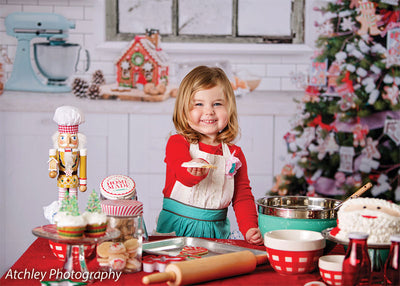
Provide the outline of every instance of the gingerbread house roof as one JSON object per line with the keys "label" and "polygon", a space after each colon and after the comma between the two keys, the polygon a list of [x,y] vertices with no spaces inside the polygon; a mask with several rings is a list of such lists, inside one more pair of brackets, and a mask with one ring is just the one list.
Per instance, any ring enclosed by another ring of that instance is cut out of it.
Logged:
{"label": "gingerbread house roof", "polygon": [[167,66],[168,64],[168,57],[166,53],[161,49],[157,49],[155,45],[145,36],[135,36],[134,40],[132,40],[119,58],[116,62],[117,63],[118,63],[125,59],[126,55],[131,49],[135,44],[140,44],[144,49],[156,62],[158,64],[161,66]]}

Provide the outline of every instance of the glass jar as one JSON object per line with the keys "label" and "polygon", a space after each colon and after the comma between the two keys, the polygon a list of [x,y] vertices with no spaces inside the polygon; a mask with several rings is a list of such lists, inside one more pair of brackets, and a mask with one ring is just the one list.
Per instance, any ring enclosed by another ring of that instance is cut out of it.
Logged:
{"label": "glass jar", "polygon": [[137,196],[136,195],[136,185],[133,179],[127,176],[123,175],[112,175],[107,177],[101,182],[100,187],[101,199],[120,200],[127,200],[131,199],[136,200]]}
{"label": "glass jar", "polygon": [[384,285],[399,285],[400,283],[400,234],[398,234],[390,236],[391,244],[389,254],[384,267],[384,278],[386,284]]}
{"label": "glass jar", "polygon": [[101,203],[102,210],[108,216],[108,228],[116,229],[120,231],[120,236],[111,241],[104,242],[98,245],[97,250],[97,260],[101,269],[105,271],[122,271],[126,273],[131,273],[141,271],[142,267],[142,254],[143,232],[143,205],[141,202],[134,200],[103,200]]}
{"label": "glass jar", "polygon": [[369,256],[367,244],[367,240],[369,236],[367,233],[362,233],[356,232],[354,233],[349,233],[349,243],[343,263],[342,276],[342,285],[346,286],[361,285],[370,285],[371,279],[371,261]]}

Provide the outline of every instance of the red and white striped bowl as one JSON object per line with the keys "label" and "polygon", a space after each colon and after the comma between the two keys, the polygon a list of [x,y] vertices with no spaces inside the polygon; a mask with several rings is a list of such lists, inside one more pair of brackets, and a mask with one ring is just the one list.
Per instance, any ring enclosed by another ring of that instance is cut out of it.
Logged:
{"label": "red and white striped bowl", "polygon": [[[66,257],[67,247],[67,245],[65,244],[53,242],[54,241],[49,240],[49,245],[53,253],[60,261],[64,262]],[[92,245],[84,245],[84,247],[85,257],[88,258],[92,256],[96,247],[96,243]],[[77,249],[73,249],[73,255],[75,255],[79,256]]]}

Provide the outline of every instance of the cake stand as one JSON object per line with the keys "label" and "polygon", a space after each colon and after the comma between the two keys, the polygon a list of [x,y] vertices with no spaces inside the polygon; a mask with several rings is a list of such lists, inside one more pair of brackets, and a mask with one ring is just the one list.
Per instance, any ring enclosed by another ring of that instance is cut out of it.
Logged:
{"label": "cake stand", "polygon": [[[72,278],[72,273],[80,272],[82,273],[89,272],[86,262],[84,250],[84,245],[91,245],[99,243],[119,237],[120,231],[115,229],[109,230],[106,232],[104,236],[93,238],[88,237],[84,237],[77,239],[63,238],[58,235],[55,223],[47,225],[40,226],[33,229],[32,232],[35,236],[48,239],[54,242],[58,243],[67,244],[66,258],[63,266],[62,271],[66,272],[70,272]],[[77,251],[78,255],[74,255]]]}

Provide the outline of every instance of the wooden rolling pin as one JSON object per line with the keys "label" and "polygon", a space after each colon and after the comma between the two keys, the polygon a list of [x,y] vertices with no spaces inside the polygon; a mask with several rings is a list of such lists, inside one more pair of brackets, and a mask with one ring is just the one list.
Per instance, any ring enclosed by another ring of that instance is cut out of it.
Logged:
{"label": "wooden rolling pin", "polygon": [[255,255],[250,251],[244,251],[236,252],[186,261],[174,263],[167,265],[165,272],[147,275],[142,280],[143,284],[158,283],[167,282],[170,286],[194,284],[202,282],[249,273],[255,270],[256,266],[260,264],[267,263],[267,254]]}

